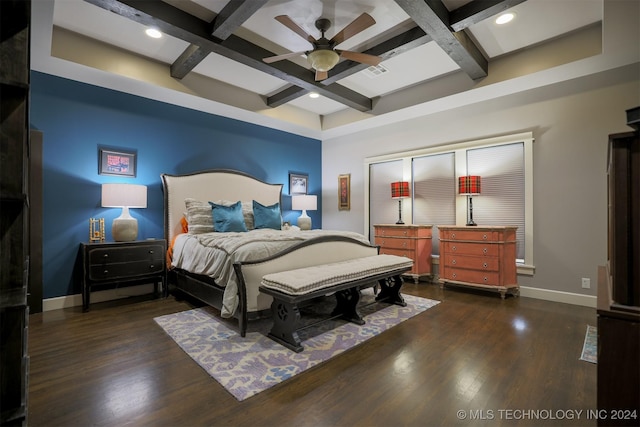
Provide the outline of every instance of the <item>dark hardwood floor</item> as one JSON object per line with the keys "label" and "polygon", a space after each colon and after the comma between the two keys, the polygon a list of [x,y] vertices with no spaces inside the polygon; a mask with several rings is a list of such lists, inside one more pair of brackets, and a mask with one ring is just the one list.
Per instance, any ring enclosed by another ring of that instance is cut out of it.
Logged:
{"label": "dark hardwood floor", "polygon": [[405,283],[403,292],[443,301],[438,305],[349,351],[240,403],[185,354],[152,319],[157,316],[189,309],[194,305],[171,297],[164,300],[129,300],[92,305],[90,313],[82,313],[80,307],[30,315],[29,331],[30,374],[29,378],[29,426],[320,426],[542,426],[596,426],[586,412],[596,410],[596,365],[579,360],[587,325],[596,325],[596,309],[520,297],[503,300],[496,294],[449,289],[441,290],[438,285]]}

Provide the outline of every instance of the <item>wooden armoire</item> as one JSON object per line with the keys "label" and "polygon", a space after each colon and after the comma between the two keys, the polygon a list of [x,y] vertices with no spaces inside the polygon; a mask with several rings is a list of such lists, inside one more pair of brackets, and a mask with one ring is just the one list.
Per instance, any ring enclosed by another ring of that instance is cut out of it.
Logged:
{"label": "wooden armoire", "polygon": [[608,153],[608,264],[599,268],[597,305],[598,323],[597,390],[598,422],[598,426],[637,426],[640,421],[640,130],[640,106],[627,111],[627,123],[636,130],[632,132],[609,135]]}

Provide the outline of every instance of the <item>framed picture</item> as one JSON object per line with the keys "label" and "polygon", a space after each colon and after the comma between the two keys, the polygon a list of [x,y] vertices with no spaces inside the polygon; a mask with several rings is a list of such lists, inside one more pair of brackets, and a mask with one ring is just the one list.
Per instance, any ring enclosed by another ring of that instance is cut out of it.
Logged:
{"label": "framed picture", "polygon": [[137,161],[137,153],[135,150],[117,149],[116,150],[103,147],[99,147],[98,172],[101,175],[111,175],[131,177],[136,177]]}
{"label": "framed picture", "polygon": [[307,194],[308,188],[308,175],[304,174],[290,173],[289,176],[289,194],[292,195]]}
{"label": "framed picture", "polygon": [[338,176],[338,187],[339,191],[338,198],[338,202],[339,210],[350,210],[350,174],[342,174]]}

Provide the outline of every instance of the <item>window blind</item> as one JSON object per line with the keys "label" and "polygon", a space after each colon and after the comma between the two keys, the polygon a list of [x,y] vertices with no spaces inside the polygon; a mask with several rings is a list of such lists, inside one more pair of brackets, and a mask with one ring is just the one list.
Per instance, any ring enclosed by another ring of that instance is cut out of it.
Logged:
{"label": "window blind", "polygon": [[412,162],[413,188],[413,223],[419,224],[433,225],[432,232],[432,251],[433,255],[439,255],[439,233],[436,225],[455,225],[455,205],[456,201],[455,170],[455,154],[451,152],[414,158]]}
{"label": "window blind", "polygon": [[525,246],[525,180],[524,157],[524,142],[467,150],[467,175],[480,175],[482,179],[482,191],[480,195],[473,197],[473,215],[476,223],[482,225],[512,225],[517,226],[517,259],[523,262]]}

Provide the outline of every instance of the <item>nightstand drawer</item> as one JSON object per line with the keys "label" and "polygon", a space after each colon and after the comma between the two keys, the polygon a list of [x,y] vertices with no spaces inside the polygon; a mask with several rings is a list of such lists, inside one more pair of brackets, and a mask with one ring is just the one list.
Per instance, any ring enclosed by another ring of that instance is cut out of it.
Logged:
{"label": "nightstand drawer", "polygon": [[163,251],[163,245],[155,244],[148,245],[125,247],[99,248],[89,250],[89,263],[92,265],[101,265],[115,263],[120,263],[139,260],[162,261],[164,256]]}
{"label": "nightstand drawer", "polygon": [[139,261],[133,261],[121,263],[113,263],[102,265],[91,265],[89,272],[89,279],[93,281],[110,280],[117,280],[123,278],[131,278],[153,274],[158,274],[162,273],[164,266],[161,260],[157,262]]}
{"label": "nightstand drawer", "polygon": [[446,254],[450,255],[461,254],[481,256],[497,256],[499,253],[499,246],[494,244],[471,243],[455,242],[440,242]]}

